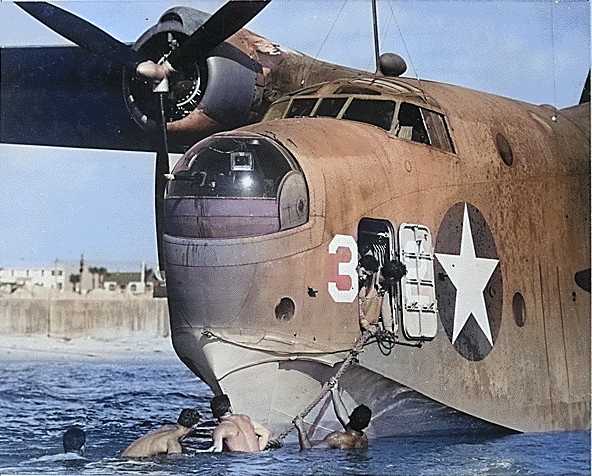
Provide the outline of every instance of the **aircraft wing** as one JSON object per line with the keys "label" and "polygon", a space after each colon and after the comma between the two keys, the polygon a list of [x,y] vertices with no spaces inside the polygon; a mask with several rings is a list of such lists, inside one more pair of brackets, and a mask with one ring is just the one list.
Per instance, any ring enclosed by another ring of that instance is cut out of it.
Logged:
{"label": "aircraft wing", "polygon": [[6,143],[139,151],[154,151],[155,147],[149,135],[142,131],[130,117],[123,97],[121,67],[104,58],[74,46],[53,47],[0,48],[0,90],[1,94],[0,123],[0,142]]}
{"label": "aircraft wing", "polygon": [[[212,133],[235,128],[261,119],[272,102],[286,93],[321,82],[342,77],[356,77],[365,72],[322,62],[299,53],[287,50],[241,27],[268,4],[270,0],[254,0],[247,2],[228,2],[211,15],[186,7],[172,7],[130,47],[111,37],[99,28],[53,4],[42,2],[18,2],[19,6],[57,33],[75,42],[78,46],[15,48],[0,48],[1,75],[0,142],[6,143],[138,151],[162,151],[165,144],[169,151],[180,152]],[[153,84],[166,84],[159,94],[153,94]],[[163,118],[166,123],[167,144],[163,143]]]}

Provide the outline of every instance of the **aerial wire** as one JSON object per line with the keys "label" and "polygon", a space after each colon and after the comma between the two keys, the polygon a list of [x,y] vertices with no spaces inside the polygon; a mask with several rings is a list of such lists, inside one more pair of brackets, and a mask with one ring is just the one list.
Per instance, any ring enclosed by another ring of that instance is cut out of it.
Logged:
{"label": "aerial wire", "polygon": [[388,2],[391,13],[398,31],[405,50],[406,55],[413,71],[423,98],[426,103],[428,102],[423,91],[423,88],[417,70],[414,65],[411,55],[405,41],[399,24],[393,9],[392,2],[389,0]]}
{"label": "aerial wire", "polygon": [[314,64],[317,60],[319,55],[334,28],[342,13],[348,0],[344,0],[343,4],[326,36],[325,37],[311,63],[310,64],[308,69],[301,82],[301,86],[303,86],[308,78]]}

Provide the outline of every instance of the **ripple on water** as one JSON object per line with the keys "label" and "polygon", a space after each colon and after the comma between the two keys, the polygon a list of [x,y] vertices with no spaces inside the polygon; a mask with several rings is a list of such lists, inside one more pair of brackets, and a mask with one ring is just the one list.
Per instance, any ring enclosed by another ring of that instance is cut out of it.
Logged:
{"label": "ripple on water", "polygon": [[[0,435],[0,474],[82,474],[87,475],[124,474],[169,475],[174,474],[241,475],[340,475],[345,473],[355,475],[532,475],[590,475],[590,434],[586,432],[554,434],[532,434],[468,439],[461,436],[385,439],[372,441],[369,449],[346,452],[327,450],[300,452],[297,444],[287,444],[282,449],[254,454],[189,454],[172,457],[160,457],[141,461],[120,459],[119,455],[133,440],[167,422],[175,421],[181,408],[196,407],[206,419],[199,431],[201,438],[191,439],[189,447],[200,448],[208,446],[211,432],[209,406],[211,391],[178,361],[170,361],[105,363],[94,361],[88,362],[6,362],[0,369],[0,419],[4,427]],[[64,429],[73,424],[81,425],[88,434],[84,458],[68,459],[62,454],[61,439]]]}

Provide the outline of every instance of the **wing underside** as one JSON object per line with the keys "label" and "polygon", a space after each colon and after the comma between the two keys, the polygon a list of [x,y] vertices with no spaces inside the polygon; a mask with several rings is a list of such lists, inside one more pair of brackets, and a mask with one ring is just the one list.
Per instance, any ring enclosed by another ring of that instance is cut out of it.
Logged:
{"label": "wing underside", "polygon": [[0,142],[5,143],[138,151],[150,151],[156,149],[149,135],[144,133],[131,119],[122,94],[122,68],[103,58],[74,46],[56,47],[0,48]]}

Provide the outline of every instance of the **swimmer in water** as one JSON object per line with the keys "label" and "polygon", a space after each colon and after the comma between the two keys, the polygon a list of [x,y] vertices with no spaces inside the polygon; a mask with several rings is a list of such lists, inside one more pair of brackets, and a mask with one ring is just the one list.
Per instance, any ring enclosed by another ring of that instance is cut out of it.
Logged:
{"label": "swimmer in water", "polygon": [[214,452],[228,451],[235,452],[255,452],[265,449],[270,437],[270,431],[260,423],[252,419],[246,415],[232,413],[229,397],[224,394],[213,398],[210,405],[214,417],[218,419],[220,423],[215,429],[212,436],[213,441],[213,445],[205,451]]}
{"label": "swimmer in water", "polygon": [[364,405],[360,405],[354,409],[352,413],[348,416],[347,411],[340,397],[336,381],[331,388],[332,397],[334,409],[337,416],[345,431],[337,431],[333,432],[327,436],[321,441],[316,443],[311,443],[303,426],[303,420],[299,415],[293,422],[298,432],[301,451],[313,448],[326,448],[343,449],[368,448],[368,440],[363,431],[368,425],[370,421],[372,413],[370,409]]}
{"label": "swimmer in water", "polygon": [[201,417],[198,411],[193,409],[183,409],[175,425],[165,425],[158,429],[149,433],[130,444],[126,450],[122,453],[122,457],[143,458],[154,456],[160,454],[181,454],[184,450],[180,442],[189,435],[194,429]]}
{"label": "swimmer in water", "polygon": [[84,451],[84,447],[86,440],[86,436],[84,431],[76,426],[72,426],[67,429],[63,436],[63,445],[64,453],[75,453],[82,457]]}

